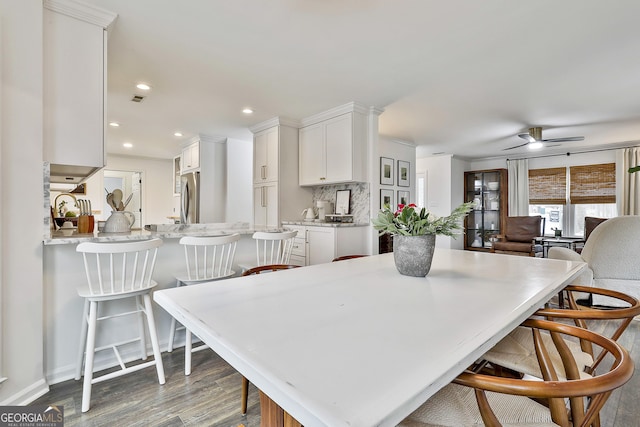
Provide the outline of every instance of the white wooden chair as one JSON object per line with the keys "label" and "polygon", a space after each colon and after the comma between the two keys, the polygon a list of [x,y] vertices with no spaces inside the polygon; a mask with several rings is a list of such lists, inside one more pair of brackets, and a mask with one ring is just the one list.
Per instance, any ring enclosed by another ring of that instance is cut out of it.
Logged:
{"label": "white wooden chair", "polygon": [[[152,279],[158,247],[162,245],[162,239],[119,243],[100,243],[86,242],[78,244],[76,251],[82,253],[87,281],[87,286],[78,289],[79,296],[85,298],[80,342],[75,379],[80,380],[84,358],[84,378],[82,404],[82,412],[89,411],[92,385],[99,382],[140,370],[152,365],[156,366],[159,383],[164,385],[165,379],[161,355],[158,342],[151,298],[152,289],[158,284]],[[96,332],[98,321],[106,320],[138,314],[139,336],[127,341],[96,347]],[[144,328],[144,318],[146,318],[154,356],[154,360],[130,366],[126,366],[117,347],[139,341],[142,361],[147,359],[147,352]],[[120,365],[120,370],[93,378],[94,358],[96,351],[112,349]],[[135,308],[129,311],[99,316],[99,307],[105,302],[130,298],[135,301]]]}
{"label": "white wooden chair", "polygon": [[[228,235],[200,237],[190,236],[182,237],[179,242],[184,248],[186,271],[186,276],[176,276],[176,287],[209,281],[219,280],[231,277],[235,274],[233,266],[237,242],[241,237],[239,233]],[[192,333],[185,328],[185,375],[189,375],[191,371],[191,353],[209,347],[202,345],[192,348]],[[172,318],[170,327],[168,347],[168,352],[172,352],[177,325],[176,318]]]}
{"label": "white wooden chair", "polygon": [[257,266],[279,264],[289,264],[293,246],[294,239],[297,235],[297,231],[286,231],[282,232],[255,232],[252,237],[256,242],[256,248]]}

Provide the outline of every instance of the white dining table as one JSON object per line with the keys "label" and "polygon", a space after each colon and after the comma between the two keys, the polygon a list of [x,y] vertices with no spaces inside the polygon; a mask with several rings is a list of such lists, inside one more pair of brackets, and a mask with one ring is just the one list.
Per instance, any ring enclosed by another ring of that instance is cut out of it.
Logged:
{"label": "white dining table", "polygon": [[[305,427],[322,426],[394,426],[460,373],[582,272],[585,263],[437,248],[431,269],[426,277],[401,276],[395,268],[392,253],[158,291],[154,293],[155,301],[209,346],[286,412]],[[262,407],[263,426],[269,425]]]}

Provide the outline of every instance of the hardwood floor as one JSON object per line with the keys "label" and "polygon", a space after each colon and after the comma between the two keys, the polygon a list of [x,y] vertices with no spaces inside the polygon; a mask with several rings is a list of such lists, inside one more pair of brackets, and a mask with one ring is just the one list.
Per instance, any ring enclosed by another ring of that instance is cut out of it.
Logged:
{"label": "hardwood floor", "polygon": [[254,386],[250,385],[247,416],[240,415],[241,375],[210,349],[199,351],[192,355],[192,374],[184,376],[184,347],[170,353],[162,352],[166,381],[165,385],[159,385],[154,366],[135,373],[93,385],[90,411],[83,414],[81,410],[82,390],[82,381],[71,380],[50,386],[50,392],[31,404],[64,405],[64,427],[83,426],[156,426],[161,427],[204,426],[236,427],[242,424],[246,427],[260,427],[259,393]]}
{"label": "hardwood floor", "polygon": [[[190,376],[184,376],[184,349],[177,349],[170,353],[162,353],[167,383],[162,386],[158,384],[154,366],[132,375],[128,375],[93,385],[92,408],[85,414],[81,413],[82,382],[72,380],[51,386],[51,391],[31,404],[64,405],[64,419],[66,427],[81,426],[152,426],[156,427],[201,426],[236,427],[241,424],[247,427],[260,427],[260,410],[258,393],[254,385],[250,387],[248,413],[243,417],[240,413],[240,392],[241,376],[231,367],[211,350],[204,350],[193,354],[193,370]],[[640,321],[634,321],[620,339],[620,343],[629,351],[637,366],[633,378],[622,388],[615,391],[609,399],[601,414],[602,427],[640,427]],[[602,326],[608,330],[614,326],[610,323]]]}

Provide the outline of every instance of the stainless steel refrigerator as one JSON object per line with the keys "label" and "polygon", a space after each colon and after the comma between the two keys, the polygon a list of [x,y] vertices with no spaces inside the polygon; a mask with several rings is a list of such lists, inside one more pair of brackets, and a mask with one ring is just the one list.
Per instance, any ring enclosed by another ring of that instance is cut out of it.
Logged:
{"label": "stainless steel refrigerator", "polygon": [[181,195],[180,216],[182,224],[195,224],[200,222],[200,217],[199,213],[200,209],[200,172],[194,172],[181,175]]}

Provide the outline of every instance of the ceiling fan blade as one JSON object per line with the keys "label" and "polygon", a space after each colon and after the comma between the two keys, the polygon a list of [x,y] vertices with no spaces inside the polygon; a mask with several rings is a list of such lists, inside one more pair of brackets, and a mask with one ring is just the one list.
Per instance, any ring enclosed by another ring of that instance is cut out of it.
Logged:
{"label": "ceiling fan blade", "polygon": [[[537,141],[528,133],[522,133],[518,134],[518,138],[519,137],[526,140],[528,144],[529,143]],[[514,147],[512,148],[517,148],[515,147]]]}
{"label": "ceiling fan blade", "polygon": [[547,139],[543,139],[542,142],[565,142],[578,141],[582,141],[585,139],[582,135],[577,137],[573,137],[557,138]]}
{"label": "ceiling fan blade", "polygon": [[510,150],[513,149],[525,146],[529,144],[529,142],[525,142],[527,143],[522,144],[507,148],[503,149],[502,151]]}

